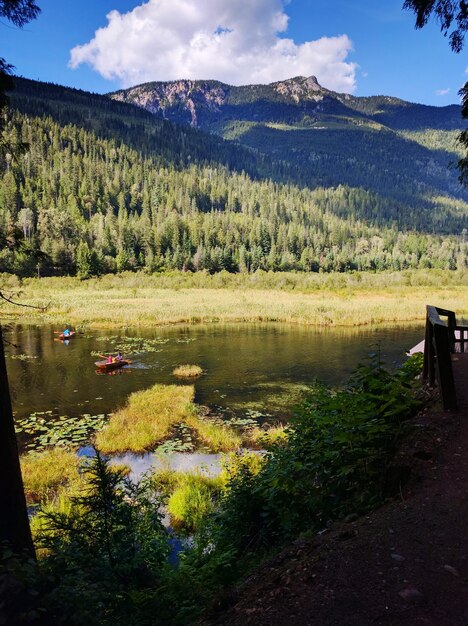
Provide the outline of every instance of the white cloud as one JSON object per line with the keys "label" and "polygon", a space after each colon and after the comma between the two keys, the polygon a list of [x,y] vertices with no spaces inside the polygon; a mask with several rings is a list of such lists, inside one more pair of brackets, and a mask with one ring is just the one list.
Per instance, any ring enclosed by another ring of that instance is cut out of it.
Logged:
{"label": "white cloud", "polygon": [[150,0],[123,14],[114,9],[107,15],[108,25],[97,30],[90,41],[71,50],[70,67],[75,68],[86,62],[106,79],[118,79],[124,87],[152,80],[197,79],[216,79],[232,84],[265,83],[301,75],[315,75],[325,87],[338,91],[353,92],[356,86],[356,75],[357,64],[347,61],[348,56],[354,46],[346,34],[296,44],[292,39],[279,36],[287,31],[289,17],[283,10],[289,0]]}
{"label": "white cloud", "polygon": [[450,88],[446,88],[444,89],[440,89],[436,90],[435,94],[438,96],[444,96],[450,93]]}

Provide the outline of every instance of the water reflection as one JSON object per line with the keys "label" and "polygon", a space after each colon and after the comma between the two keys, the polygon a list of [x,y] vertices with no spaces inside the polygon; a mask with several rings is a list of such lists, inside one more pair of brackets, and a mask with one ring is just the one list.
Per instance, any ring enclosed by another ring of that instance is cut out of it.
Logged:
{"label": "water reflection", "polygon": [[[379,341],[382,357],[388,365],[403,360],[405,351],[421,339],[423,329],[416,327],[318,329],[280,324],[260,325],[242,325],[236,324],[152,329],[148,330],[96,331],[76,336],[68,343],[55,341],[52,327],[14,326],[8,331],[10,344],[7,348],[7,357],[25,355],[24,360],[6,358],[14,408],[18,417],[24,417],[35,411],[53,410],[73,417],[83,413],[83,406],[91,414],[109,413],[122,405],[129,394],[135,391],[148,388],[156,383],[171,384],[186,384],[172,375],[174,367],[187,363],[199,365],[206,374],[194,381],[197,402],[224,411],[245,415],[249,411],[258,414],[286,417],[306,387],[316,378],[335,384],[342,382],[359,362],[363,362],[374,344]],[[137,336],[142,338],[142,353],[130,355],[133,362],[130,367],[97,376],[93,352],[111,353],[116,351],[116,341],[136,341]],[[157,343],[157,350],[144,351],[147,339]]]}
{"label": "water reflection", "polygon": [[130,477],[132,481],[137,481],[150,470],[154,471],[160,469],[171,470],[192,473],[199,473],[208,477],[213,477],[219,474],[221,470],[220,460],[221,462],[221,454],[186,453],[179,453],[161,454],[149,453],[142,455],[130,453],[119,455],[112,456],[112,464],[123,464],[129,466],[131,469]]}

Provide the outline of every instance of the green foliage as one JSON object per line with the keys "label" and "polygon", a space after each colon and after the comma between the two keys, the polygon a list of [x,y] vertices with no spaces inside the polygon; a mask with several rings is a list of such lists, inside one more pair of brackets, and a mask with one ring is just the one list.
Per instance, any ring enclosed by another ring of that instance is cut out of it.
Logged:
{"label": "green foliage", "polygon": [[0,624],[10,625],[32,625],[42,623],[40,619],[44,611],[38,598],[40,587],[38,572],[35,561],[30,556],[14,554],[7,543],[0,543],[0,588],[1,592],[0,613]]}
{"label": "green foliage", "polygon": [[270,453],[264,466],[257,474],[245,463],[229,482],[218,520],[218,545],[222,549],[235,546],[241,555],[248,550],[265,550],[270,546],[305,530],[317,531],[330,521],[351,512],[361,513],[381,502],[387,495],[385,470],[406,427],[408,418],[418,406],[413,396],[411,384],[420,358],[416,357],[407,365],[395,373],[389,373],[377,362],[359,367],[345,389],[333,390],[317,382],[314,390],[299,408],[287,432],[288,440]]}
{"label": "green foliage", "polygon": [[79,458],[75,452],[61,447],[54,447],[42,452],[32,452],[20,457],[22,476],[26,498],[28,505],[42,503],[54,500],[64,491],[68,493],[73,486],[80,482],[79,465]]}
{"label": "green foliage", "polygon": [[201,531],[209,516],[214,513],[216,500],[219,499],[221,485],[219,480],[207,478],[203,476],[194,474],[184,474],[179,478],[178,482],[168,500],[167,506],[171,519],[171,523],[174,528],[188,534]]}

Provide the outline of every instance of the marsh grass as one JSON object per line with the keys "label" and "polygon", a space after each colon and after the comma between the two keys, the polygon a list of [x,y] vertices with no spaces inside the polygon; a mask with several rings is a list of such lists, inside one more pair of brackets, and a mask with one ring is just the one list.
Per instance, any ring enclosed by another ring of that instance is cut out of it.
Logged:
{"label": "marsh grass", "polygon": [[31,453],[21,456],[20,461],[26,498],[29,505],[43,503],[49,503],[58,497],[60,493],[67,491],[80,483],[79,465],[80,461],[75,452],[60,447],[56,447],[40,453]]}
{"label": "marsh grass", "polygon": [[218,419],[211,419],[200,416],[194,401],[194,387],[190,385],[170,385],[156,384],[150,389],[133,393],[129,397],[124,407],[114,412],[107,425],[96,435],[95,442],[97,448],[106,455],[129,451],[137,453],[155,449],[158,443],[168,438],[182,425],[192,431],[195,437],[213,452],[220,452],[238,449],[242,444],[242,436]]}
{"label": "marsh grass", "polygon": [[116,473],[120,474],[125,477],[126,477],[130,476],[132,469],[130,465],[123,463],[113,463],[109,465],[109,470]]}
{"label": "marsh grass", "polygon": [[286,426],[279,424],[265,428],[253,428],[247,431],[244,437],[244,445],[256,449],[264,449],[268,450],[276,446],[286,443],[288,438]]}
{"label": "marsh grass", "polygon": [[125,406],[115,412],[104,429],[97,433],[95,441],[96,446],[102,453],[109,454],[130,451],[138,453],[154,449],[157,443],[169,435],[172,427],[176,424],[187,421],[193,415],[195,408],[193,404],[194,392],[194,387],[187,385],[182,386],[157,384],[149,389],[133,393],[128,398]]}
{"label": "marsh grass", "polygon": [[182,472],[179,472],[168,467],[164,467],[153,470],[151,477],[151,483],[154,489],[166,499],[172,494],[179,482]]}
{"label": "marsh grass", "polygon": [[154,484],[158,490],[164,494],[167,500],[167,508],[170,516],[171,524],[176,530],[186,533],[192,533],[200,530],[208,515],[214,512],[223,488],[221,477],[208,477],[198,473],[191,473],[168,471],[163,470],[155,473],[152,478]]}
{"label": "marsh grass", "polygon": [[177,377],[188,378],[192,378],[200,376],[203,372],[202,368],[197,365],[184,364],[177,367],[172,371],[173,375]]}
{"label": "marsh grass", "polygon": [[[70,324],[98,328],[127,327],[153,327],[165,324],[225,322],[282,322],[324,326],[354,326],[368,324],[424,321],[426,303],[430,303],[454,310],[462,317],[468,314],[468,271],[405,270],[400,272],[323,274],[319,273],[277,273],[260,271],[253,274],[231,274],[223,272],[217,274],[174,272],[165,274],[125,273],[82,281],[72,277],[24,279],[21,285],[21,301],[40,306],[49,305],[45,313],[6,304],[2,308],[2,317],[19,321],[31,320],[41,323],[60,323],[65,317]],[[3,275],[6,283],[11,282],[11,277]]]}
{"label": "marsh grass", "polygon": [[221,420],[202,417],[194,413],[187,420],[187,425],[195,431],[202,443],[214,453],[232,451],[240,448],[243,443],[243,438],[237,431],[225,424]]}

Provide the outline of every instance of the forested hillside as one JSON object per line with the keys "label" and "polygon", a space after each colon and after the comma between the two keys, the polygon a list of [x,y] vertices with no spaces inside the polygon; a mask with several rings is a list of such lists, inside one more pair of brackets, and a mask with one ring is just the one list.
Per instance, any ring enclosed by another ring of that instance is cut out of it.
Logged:
{"label": "forested hillside", "polygon": [[389,199],[360,187],[305,185],[307,170],[262,156],[259,152],[196,130],[171,124],[135,107],[84,92],[18,79],[6,132],[10,144],[28,143],[28,150],[23,155],[6,156],[2,164],[0,184],[0,229],[9,236],[18,228],[29,246],[22,252],[4,249],[0,255],[0,271],[13,271],[21,275],[77,273],[82,276],[129,269],[176,269],[218,271],[291,270],[320,271],[422,267],[458,268],[467,266],[464,228],[468,209],[464,201],[446,196],[429,198],[418,212],[405,201]]}
{"label": "forested hillside", "polygon": [[[458,183],[456,164],[460,156],[453,147],[448,147],[448,138],[455,130],[463,128],[460,106],[434,107],[406,102],[393,97],[379,96],[362,98],[333,92],[322,87],[314,77],[297,77],[268,85],[252,85],[236,87],[213,81],[181,81],[149,83],[110,94],[116,100],[136,104],[144,109],[179,123],[201,128],[255,149],[275,159],[280,159],[305,172],[309,185],[330,187],[342,184],[364,188],[406,205],[407,212],[423,211],[428,215],[414,218],[413,225],[440,231],[441,224],[432,226],[431,214],[440,196],[467,201],[468,196]],[[424,135],[436,132],[440,142],[429,147],[424,141]],[[457,224],[442,225],[444,233],[457,228]],[[411,133],[418,133],[422,140],[415,139]]]}

